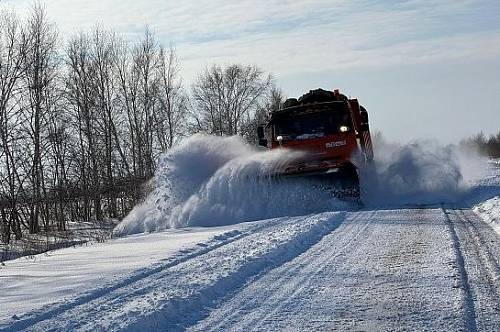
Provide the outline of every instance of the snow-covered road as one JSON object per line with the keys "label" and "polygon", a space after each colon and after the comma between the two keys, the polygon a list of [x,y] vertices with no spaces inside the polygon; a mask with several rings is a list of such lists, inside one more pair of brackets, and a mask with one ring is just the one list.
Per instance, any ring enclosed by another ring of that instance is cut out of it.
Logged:
{"label": "snow-covered road", "polygon": [[311,216],[271,219],[233,227],[212,238],[159,263],[94,289],[78,290],[64,301],[42,306],[32,303],[32,309],[12,316],[0,316],[0,330],[145,330],[277,330],[281,329],[304,330],[447,330],[488,331],[497,330],[500,325],[500,237],[470,210],[433,207],[426,208],[375,210],[324,213]]}
{"label": "snow-covered road", "polygon": [[404,210],[370,211],[348,214],[344,223],[308,250],[292,260],[264,274],[238,291],[235,295],[210,312],[209,316],[193,326],[192,330],[274,330],[287,329],[316,331],[321,330],[407,330],[492,331],[500,327],[500,272],[498,262],[500,251],[499,238],[469,211],[434,209],[409,209]]}

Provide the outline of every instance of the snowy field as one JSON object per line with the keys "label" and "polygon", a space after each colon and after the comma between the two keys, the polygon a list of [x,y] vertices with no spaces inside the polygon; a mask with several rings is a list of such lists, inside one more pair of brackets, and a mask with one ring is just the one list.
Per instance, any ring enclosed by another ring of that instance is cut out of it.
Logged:
{"label": "snowy field", "polygon": [[[0,269],[0,330],[12,331],[127,330],[190,330],[194,331],[249,330],[383,330],[494,331],[500,326],[500,238],[498,232],[500,189],[500,170],[498,162],[476,164],[455,152],[438,147],[424,150],[421,146],[391,147],[391,157],[378,161],[379,168],[370,174],[385,184],[364,183],[370,190],[364,193],[364,207],[352,206],[306,190],[296,193],[296,186],[277,186],[267,183],[249,183],[248,179],[267,171],[287,158],[278,153],[262,156],[232,140],[204,143],[205,138],[191,141],[188,149],[181,147],[163,160],[163,170],[158,173],[156,191],[114,231],[120,237],[101,244],[68,248],[6,262]],[[193,165],[189,174],[182,173],[183,165]],[[268,185],[271,192],[263,193],[261,185]]]}
{"label": "snowy field", "polygon": [[62,231],[55,230],[51,230],[46,233],[34,234],[23,234],[23,238],[16,240],[14,236],[9,244],[0,243],[0,262],[6,261],[25,256],[32,256],[49,251],[70,247],[86,243],[98,243],[103,242],[111,237],[113,229],[119,220],[107,220],[99,222],[69,222],[66,230]]}
{"label": "snowy field", "polygon": [[240,233],[235,229],[246,229],[249,225],[239,225],[239,227],[192,228],[188,230],[168,230],[160,233],[144,235],[140,234],[113,240],[105,243],[72,247],[37,255],[33,258],[21,258],[16,260],[5,262],[5,266],[0,268],[0,285],[2,292],[0,299],[0,322],[17,314],[29,311],[34,305],[38,306],[54,302],[77,295],[92,293],[95,289],[111,287],[123,280],[125,276],[141,275],[162,266],[167,265],[183,257],[192,255],[197,252],[203,252],[207,246],[217,244]]}

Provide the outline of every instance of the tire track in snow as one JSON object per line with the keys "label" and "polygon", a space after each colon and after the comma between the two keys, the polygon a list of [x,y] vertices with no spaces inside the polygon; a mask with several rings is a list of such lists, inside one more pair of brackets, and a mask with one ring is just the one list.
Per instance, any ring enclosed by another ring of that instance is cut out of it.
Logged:
{"label": "tire track in snow", "polygon": [[[300,263],[287,270],[289,274],[302,276],[300,278],[296,278],[290,283],[286,285],[290,287],[283,287],[283,280],[275,279],[273,283],[269,283],[264,296],[280,293],[280,297],[258,298],[246,299],[245,307],[256,307],[258,301],[265,301],[273,310],[263,313],[263,315],[255,315],[245,322],[243,328],[250,330],[259,328],[264,320],[275,312],[279,311],[283,307],[305,288],[309,281],[325,267],[325,262],[334,260],[344,253],[344,250],[334,255],[328,256],[324,260],[318,259],[313,255],[309,255]],[[341,227],[343,236],[339,245],[346,250],[349,246],[360,234],[366,230],[368,223],[360,227],[356,222],[368,215],[373,215],[374,212],[359,212],[351,218],[347,218]],[[236,321],[241,313],[237,311],[226,312],[225,311],[210,321],[216,321],[217,325],[203,325],[194,327],[194,330],[223,330],[232,321]],[[312,270],[313,274],[300,274],[297,272],[305,268]],[[262,274],[251,282],[255,282],[268,274]],[[323,250],[315,245],[308,250]],[[324,238],[333,234],[329,232]],[[288,300],[282,301],[285,297]],[[228,295],[229,298],[233,295]],[[333,231],[340,230],[340,228]]]}
{"label": "tire track in snow", "polygon": [[198,331],[301,330],[306,331],[331,330],[460,330],[463,325],[462,310],[454,304],[462,302],[461,290],[453,288],[453,278],[458,275],[449,264],[455,260],[450,234],[439,209],[365,211],[347,214],[346,221],[338,228],[301,255],[254,280],[215,308],[207,318],[200,321],[189,330]]}
{"label": "tire track in snow", "polygon": [[465,330],[473,332],[478,331],[476,321],[476,315],[473,296],[467,272],[465,268],[465,263],[463,254],[461,249],[460,240],[454,225],[450,218],[449,213],[444,207],[441,207],[445,222],[448,227],[453,242],[453,246],[455,253],[458,272],[460,276],[460,286],[463,291],[464,311],[464,320]]}
{"label": "tire track in snow", "polygon": [[198,243],[199,248],[195,248],[183,253],[182,252],[167,261],[155,266],[142,269],[133,273],[117,283],[100,287],[81,294],[76,298],[46,305],[41,308],[34,311],[18,317],[13,321],[0,324],[0,331],[22,330],[28,328],[33,325],[95,300],[119,289],[140,281],[174,267],[189,260],[205,254],[241,239],[255,232],[257,232],[267,227],[271,227],[279,222],[279,219],[274,219],[262,225],[251,227],[243,233],[239,231],[231,231],[215,236],[206,243]]}
{"label": "tire track in snow", "polygon": [[463,250],[464,262],[464,267],[467,272],[475,310],[475,317],[477,329],[486,331],[498,329],[500,325],[500,269],[498,260],[500,257],[500,240],[498,236],[492,229],[470,210],[457,209],[450,212],[456,225],[457,233]]}
{"label": "tire track in snow", "polygon": [[[342,239],[343,243],[339,245],[342,250],[333,255],[325,256],[326,260],[317,259],[312,255],[310,255],[306,263],[301,266],[296,266],[297,270],[312,261],[314,262],[311,274],[304,274],[302,278],[296,278],[298,279],[293,288],[293,291],[289,295],[287,300],[283,301],[276,305],[272,311],[266,313],[265,316],[249,325],[257,329],[259,329],[265,320],[286,306],[304,290],[304,285],[308,285],[313,277],[319,274],[320,271],[324,270],[327,263],[335,260],[345,253],[348,249],[360,235],[365,232],[370,222],[365,222],[363,226],[359,227],[356,223],[368,214],[369,215],[373,215],[374,213],[361,212],[349,221],[350,226],[346,233],[345,237]],[[279,285],[278,281],[276,284]]]}
{"label": "tire track in snow", "polygon": [[[282,265],[303,253],[320,241],[325,236],[329,234],[345,221],[345,213],[340,213],[335,218],[329,217],[325,224],[320,218],[315,222],[315,226],[306,231],[297,234],[294,238],[287,241],[265,255],[254,260],[240,267],[238,271],[217,282],[218,283],[203,291],[204,298],[213,298],[215,292],[216,297],[210,301],[203,300],[198,303],[195,301],[189,305],[189,309],[195,312],[190,320],[179,322],[175,325],[169,324],[167,329],[173,328],[183,330],[205,317],[209,314],[209,310],[229,294],[234,293],[258,275],[261,275],[272,269]],[[171,314],[166,315],[160,311],[153,315],[157,318],[149,319],[158,322],[179,319]],[[126,329],[136,331],[144,330],[144,322],[140,322]],[[180,303],[174,312],[182,312],[184,305]],[[300,217],[298,223],[305,222],[312,217]],[[154,329],[165,329],[161,322],[158,326],[148,326]]]}
{"label": "tire track in snow", "polygon": [[[65,311],[51,316],[35,325],[29,327],[34,330],[115,330],[119,329],[136,330],[180,329],[197,321],[207,312],[207,308],[215,301],[245,284],[247,280],[270,268],[278,266],[295,257],[319,241],[342,223],[344,213],[328,213],[320,216],[310,216],[295,218],[281,218],[268,223],[258,231],[253,230],[249,236],[239,238],[227,246],[222,246],[205,254],[197,256],[160,273],[154,274],[132,283]],[[22,325],[16,325],[17,329]]]}

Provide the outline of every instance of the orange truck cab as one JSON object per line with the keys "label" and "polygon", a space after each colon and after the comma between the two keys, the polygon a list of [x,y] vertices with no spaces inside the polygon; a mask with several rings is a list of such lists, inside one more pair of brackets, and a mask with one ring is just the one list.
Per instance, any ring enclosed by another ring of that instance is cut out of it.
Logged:
{"label": "orange truck cab", "polygon": [[373,153],[368,121],[368,114],[365,108],[360,105],[356,99],[350,99],[336,90],[332,92],[317,88],[297,99],[288,99],[280,110],[271,113],[268,123],[258,127],[259,145],[272,149],[283,148],[305,152],[302,157],[287,165],[282,175],[289,176],[317,176],[326,175],[330,178],[341,181],[345,180],[350,185],[359,186],[357,171],[360,162],[370,162],[373,158]]}

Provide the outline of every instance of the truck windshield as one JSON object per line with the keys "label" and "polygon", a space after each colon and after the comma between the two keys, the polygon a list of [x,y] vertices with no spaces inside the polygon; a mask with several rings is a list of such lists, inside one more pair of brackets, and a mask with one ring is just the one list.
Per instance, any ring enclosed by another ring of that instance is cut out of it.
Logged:
{"label": "truck windshield", "polygon": [[340,132],[340,127],[347,127],[343,130],[348,131],[352,130],[349,113],[347,111],[330,111],[303,115],[281,119],[275,122],[275,136],[282,136],[284,141],[291,140],[302,140],[312,138],[316,138],[336,134]]}

